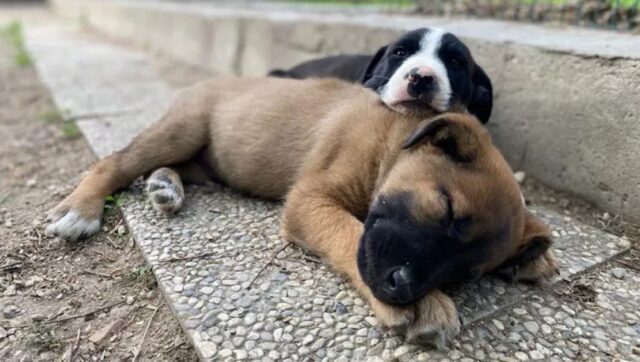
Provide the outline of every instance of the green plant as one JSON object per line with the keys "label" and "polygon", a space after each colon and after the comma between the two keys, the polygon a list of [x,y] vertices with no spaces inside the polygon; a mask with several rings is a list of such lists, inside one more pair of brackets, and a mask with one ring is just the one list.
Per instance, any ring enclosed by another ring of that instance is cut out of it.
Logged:
{"label": "green plant", "polygon": [[40,114],[40,119],[47,123],[56,124],[60,125],[61,130],[64,138],[75,138],[80,135],[80,131],[75,122],[65,114],[69,112],[61,112],[56,109],[51,109]]}
{"label": "green plant", "polygon": [[14,57],[15,64],[20,67],[27,67],[32,65],[32,60],[29,54],[25,51],[18,51]]}
{"label": "green plant", "polygon": [[142,265],[131,269],[128,275],[129,281],[133,283],[138,283],[144,285],[146,289],[150,290],[155,288],[156,284],[156,280],[153,274],[151,267],[146,265]]}
{"label": "green plant", "polygon": [[27,51],[24,44],[24,38],[23,31],[21,23],[17,21],[13,21],[8,25],[0,31],[3,37],[9,41],[11,45],[15,48],[15,52],[14,60],[16,65],[20,67],[27,67],[32,65],[32,61],[31,57]]}
{"label": "green plant", "polygon": [[24,41],[21,23],[17,21],[13,21],[2,30],[3,36],[16,48],[24,48]]}
{"label": "green plant", "polygon": [[80,135],[80,131],[77,126],[75,122],[71,121],[66,121],[62,124],[61,128],[63,133],[64,138],[75,138],[79,136]]}
{"label": "green plant", "polygon": [[122,205],[122,196],[121,194],[117,194],[115,195],[108,195],[105,199],[105,206],[114,207],[121,207]]}
{"label": "green plant", "polygon": [[104,213],[109,214],[113,212],[122,206],[123,202],[123,198],[122,194],[116,194],[114,195],[108,195],[105,199],[105,203],[103,207]]}
{"label": "green plant", "polygon": [[403,7],[410,6],[414,4],[414,0],[289,0],[287,1],[296,3],[319,4],[326,4],[346,6],[373,5],[378,5],[399,7]]}
{"label": "green plant", "polygon": [[44,122],[51,123],[60,123],[65,122],[65,118],[62,112],[61,112],[56,109],[50,109],[52,110],[45,111],[40,114],[40,120],[41,118]]}
{"label": "green plant", "polygon": [[59,349],[62,345],[60,338],[55,333],[54,329],[50,325],[36,324],[26,331],[23,341],[25,346],[38,352]]}

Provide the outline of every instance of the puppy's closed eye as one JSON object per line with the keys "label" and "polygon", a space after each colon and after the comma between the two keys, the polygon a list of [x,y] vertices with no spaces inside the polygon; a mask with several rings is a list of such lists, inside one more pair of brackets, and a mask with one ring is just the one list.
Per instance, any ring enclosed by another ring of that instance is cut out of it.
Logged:
{"label": "puppy's closed eye", "polygon": [[450,194],[444,187],[440,187],[439,190],[440,193],[444,202],[445,208],[445,212],[441,220],[442,226],[448,227],[452,224],[455,218],[453,207],[453,202]]}
{"label": "puppy's closed eye", "polygon": [[464,240],[467,233],[472,224],[472,217],[461,215],[456,215],[454,201],[449,191],[446,188],[442,187],[438,189],[442,197],[445,207],[445,212],[440,220],[441,224],[446,230],[447,235],[452,238],[459,240]]}

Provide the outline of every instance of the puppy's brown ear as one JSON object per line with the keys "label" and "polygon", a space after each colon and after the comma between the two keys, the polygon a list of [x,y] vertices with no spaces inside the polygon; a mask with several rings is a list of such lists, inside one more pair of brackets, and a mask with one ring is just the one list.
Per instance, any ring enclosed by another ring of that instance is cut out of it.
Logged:
{"label": "puppy's brown ear", "polygon": [[[470,125],[457,117],[448,117],[446,115],[423,121],[416,127],[402,145],[402,149],[408,149],[420,143],[429,143],[443,151],[448,156],[457,162],[471,162],[475,157],[479,148],[479,144],[478,135],[472,130]],[[477,122],[475,119],[471,121]]]}
{"label": "puppy's brown ear", "polygon": [[533,260],[547,251],[552,244],[551,234],[548,227],[536,216],[529,211],[526,210],[524,235],[522,241],[516,255],[509,260],[513,265],[524,264]]}
{"label": "puppy's brown ear", "polygon": [[539,281],[550,277],[558,273],[558,263],[551,249],[550,248],[553,242],[549,228],[536,216],[530,212],[526,211],[524,231],[522,241],[514,256],[510,258],[501,265],[500,269],[503,273],[509,271],[513,279],[525,281]]}

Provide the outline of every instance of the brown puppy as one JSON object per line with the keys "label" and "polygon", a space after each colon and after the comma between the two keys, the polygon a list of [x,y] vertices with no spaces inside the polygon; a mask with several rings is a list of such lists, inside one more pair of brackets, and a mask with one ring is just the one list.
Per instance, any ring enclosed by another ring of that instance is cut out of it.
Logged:
{"label": "brown puppy", "polygon": [[445,114],[426,120],[416,116],[399,114],[386,108],[375,93],[362,87],[335,80],[264,79],[216,79],[188,89],[159,122],[140,134],[128,147],[98,162],[73,193],[52,210],[48,232],[71,240],[98,232],[105,196],[131,183],[135,178],[157,169],[148,179],[148,190],[155,208],[164,212],[178,211],[185,197],[181,180],[203,180],[208,174],[236,189],[271,199],[286,199],[282,227],[284,237],[326,258],[336,270],[347,275],[357,290],[367,299],[379,320],[388,327],[405,327],[409,339],[442,344],[459,331],[459,321],[453,301],[437,289],[446,283],[477,276],[504,264],[521,265],[527,279],[537,280],[553,274],[557,263],[548,248],[551,242],[546,226],[526,210],[518,186],[505,160],[493,145],[487,132],[471,115]]}

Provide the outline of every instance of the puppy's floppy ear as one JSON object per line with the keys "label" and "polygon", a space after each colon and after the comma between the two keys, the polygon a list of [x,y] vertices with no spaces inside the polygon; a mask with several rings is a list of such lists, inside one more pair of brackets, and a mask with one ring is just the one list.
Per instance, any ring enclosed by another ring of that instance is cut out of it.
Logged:
{"label": "puppy's floppy ear", "polygon": [[544,254],[548,252],[553,242],[549,228],[534,214],[527,210],[525,217],[525,226],[522,241],[514,256],[511,257],[502,264],[501,268],[516,267],[522,267],[544,257]]}
{"label": "puppy's floppy ear", "polygon": [[[420,122],[405,141],[402,146],[403,149],[408,149],[419,143],[427,142],[440,149],[448,156],[457,162],[471,162],[476,156],[479,149],[479,142],[478,135],[472,130],[470,125],[459,119],[460,115],[456,116],[447,114]],[[471,121],[477,122],[475,119]]]}
{"label": "puppy's floppy ear", "polygon": [[361,83],[366,85],[367,81],[371,78],[376,67],[379,63],[383,57],[387,49],[387,46],[383,46],[377,51],[365,68],[358,80]]}
{"label": "puppy's floppy ear", "polygon": [[293,74],[288,71],[280,69],[273,69],[275,70],[271,70],[268,74],[268,76],[272,77],[285,78],[293,78]]}
{"label": "puppy's floppy ear", "polygon": [[472,97],[467,107],[468,111],[479,119],[483,124],[488,122],[491,115],[493,103],[493,90],[491,81],[482,68],[477,64],[472,79],[472,84],[473,90]]}

